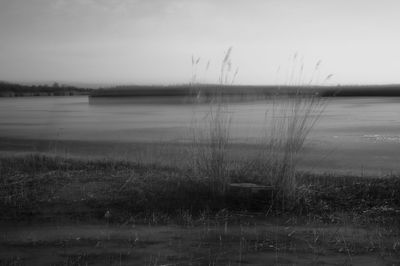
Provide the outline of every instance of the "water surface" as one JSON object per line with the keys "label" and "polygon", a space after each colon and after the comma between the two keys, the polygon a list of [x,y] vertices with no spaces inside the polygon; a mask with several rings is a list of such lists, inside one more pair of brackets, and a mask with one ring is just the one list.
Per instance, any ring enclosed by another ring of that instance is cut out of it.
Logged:
{"label": "water surface", "polygon": [[[75,96],[71,97],[40,97],[0,98],[0,138],[48,140],[68,140],[125,143],[136,142],[185,142],[190,138],[192,126],[201,122],[203,117],[209,113],[210,107],[206,104],[174,104],[162,102],[153,103],[149,102],[98,104],[89,104],[88,96]],[[309,137],[306,148],[308,165],[330,171],[336,170],[384,172],[399,171],[400,153],[400,98],[354,97],[350,98],[330,98],[322,115]],[[258,102],[238,103],[229,104],[229,112],[232,120],[231,125],[232,139],[237,143],[257,143],[265,126],[265,112],[271,109],[271,103],[263,101]]]}

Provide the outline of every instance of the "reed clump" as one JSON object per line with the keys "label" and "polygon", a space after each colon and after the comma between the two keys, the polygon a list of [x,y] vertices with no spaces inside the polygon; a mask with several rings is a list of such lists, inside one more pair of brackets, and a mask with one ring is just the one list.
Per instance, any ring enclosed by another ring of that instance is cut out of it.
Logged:
{"label": "reed clump", "polygon": [[213,194],[224,194],[227,190],[230,183],[230,167],[229,154],[228,150],[230,145],[231,139],[230,133],[231,119],[226,106],[220,103],[210,105],[209,110],[203,120],[203,127],[195,131],[193,135],[192,154],[193,169],[197,176],[198,175],[207,178],[209,181]]}
{"label": "reed clump", "polygon": [[274,96],[271,100],[271,108],[266,113],[266,120],[264,132],[264,139],[262,143],[263,148],[262,150],[260,167],[262,171],[263,183],[271,184],[274,188],[286,197],[294,196],[297,188],[296,175],[298,163],[307,138],[316,123],[320,118],[325,106],[325,101],[319,97],[314,95],[303,95],[299,93],[294,95],[280,96]]}
{"label": "reed clump", "polygon": [[[232,65],[231,58],[232,46],[226,52],[221,64],[219,83],[220,86],[216,86],[211,100],[208,105],[208,109],[202,119],[200,119],[200,125],[196,120],[192,129],[192,145],[191,149],[192,159],[192,168],[196,174],[208,179],[212,193],[215,195],[225,194],[227,191],[231,182],[230,175],[230,169],[229,148],[231,144],[231,126],[232,118],[229,111],[229,105],[224,99],[220,90],[223,86],[228,85],[233,83],[239,69],[232,73]],[[195,74],[200,60],[192,60],[192,66],[195,70],[193,71]],[[197,73],[192,76],[192,87],[195,88]],[[199,91],[196,98],[198,104],[203,100],[200,98],[201,92]],[[209,63],[207,63],[206,69],[209,69]]]}
{"label": "reed clump", "polygon": [[[265,123],[263,140],[261,145],[263,146],[260,165],[263,172],[263,182],[271,184],[284,198],[296,198],[297,186],[297,181],[298,163],[307,138],[320,118],[327,105],[327,101],[319,95],[318,91],[313,91],[313,82],[320,82],[320,69],[322,61],[320,60],[314,65],[310,79],[308,81],[304,76],[305,65],[302,57],[301,59],[296,52],[292,59],[292,65],[290,68],[290,75],[286,81],[286,85],[293,87],[293,94],[279,94],[274,95],[269,99],[270,103],[265,115]],[[321,81],[325,84],[333,75],[329,74]]]}
{"label": "reed clump", "polygon": [[[216,192],[225,193],[230,185],[231,180],[230,176],[232,171],[246,173],[247,170],[233,169],[239,167],[244,167],[258,173],[258,181],[266,185],[273,186],[275,190],[285,197],[295,197],[297,188],[296,175],[299,159],[307,138],[322,114],[327,102],[315,92],[312,91],[312,84],[315,80],[319,81],[320,77],[319,70],[322,61],[316,62],[311,78],[307,81],[303,76],[304,64],[296,54],[293,58],[289,77],[285,85],[294,88],[290,91],[281,92],[279,89],[275,94],[267,96],[262,100],[266,100],[265,124],[260,142],[261,151],[257,158],[249,158],[247,162],[240,164],[233,162],[229,155],[229,150],[232,144],[231,129],[232,116],[229,111],[228,101],[217,87],[209,106],[209,110],[204,117],[201,126],[193,130],[193,145],[192,149],[193,161],[193,169],[200,175],[207,177]],[[239,70],[232,71],[231,54],[232,50],[230,47],[223,58],[220,71],[219,84],[224,86],[232,84]],[[192,60],[193,69],[198,69],[198,60]],[[328,75],[323,82],[330,79],[333,75]],[[193,77],[192,84],[197,84]]]}

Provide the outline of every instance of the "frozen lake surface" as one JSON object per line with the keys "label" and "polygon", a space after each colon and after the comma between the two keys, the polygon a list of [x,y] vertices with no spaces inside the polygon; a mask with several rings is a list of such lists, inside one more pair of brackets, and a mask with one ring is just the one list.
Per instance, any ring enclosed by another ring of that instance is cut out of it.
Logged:
{"label": "frozen lake surface", "polygon": [[[0,138],[44,140],[70,140],[125,143],[130,142],[185,142],[190,135],[190,128],[195,118],[199,120],[206,115],[209,109],[208,105],[156,103],[156,104],[139,102],[126,104],[90,104],[86,96],[74,97],[38,97],[0,98]],[[381,98],[369,97],[367,98],[330,98],[320,120],[308,138],[307,149],[310,161],[317,160],[314,165],[325,166],[321,168],[328,171],[340,170],[345,171],[370,171],[378,173],[399,172],[400,152],[400,98]],[[232,138],[237,143],[254,143],[262,134],[262,129],[265,125],[265,112],[271,109],[271,103],[261,102],[232,103],[229,108],[232,120]]]}

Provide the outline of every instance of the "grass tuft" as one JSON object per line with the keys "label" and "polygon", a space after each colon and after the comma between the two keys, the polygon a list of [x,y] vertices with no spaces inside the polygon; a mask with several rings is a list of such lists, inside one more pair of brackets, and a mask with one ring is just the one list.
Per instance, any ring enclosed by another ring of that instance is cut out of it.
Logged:
{"label": "grass tuft", "polygon": [[325,102],[317,96],[309,95],[303,95],[299,93],[291,96],[275,96],[272,100],[271,110],[267,110],[262,153],[260,157],[261,161],[259,165],[263,173],[264,178],[263,183],[267,184],[271,184],[285,196],[287,197],[295,195],[297,186],[296,175],[298,162],[305,144],[307,138],[315,124],[319,119],[325,107]]}

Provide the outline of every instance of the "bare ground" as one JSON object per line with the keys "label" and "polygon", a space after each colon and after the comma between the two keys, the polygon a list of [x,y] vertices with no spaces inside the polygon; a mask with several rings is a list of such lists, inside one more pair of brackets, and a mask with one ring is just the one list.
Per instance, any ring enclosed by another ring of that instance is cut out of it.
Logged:
{"label": "bare ground", "polygon": [[252,219],[248,217],[239,222],[226,219],[199,220],[187,225],[168,225],[136,224],[133,220],[120,225],[101,223],[92,224],[34,225],[16,225],[5,224],[1,225],[0,256],[1,265],[400,265],[400,240],[386,230],[377,228],[370,230],[348,226],[317,226],[313,224],[294,225],[293,222],[283,223],[268,222],[264,219]]}

